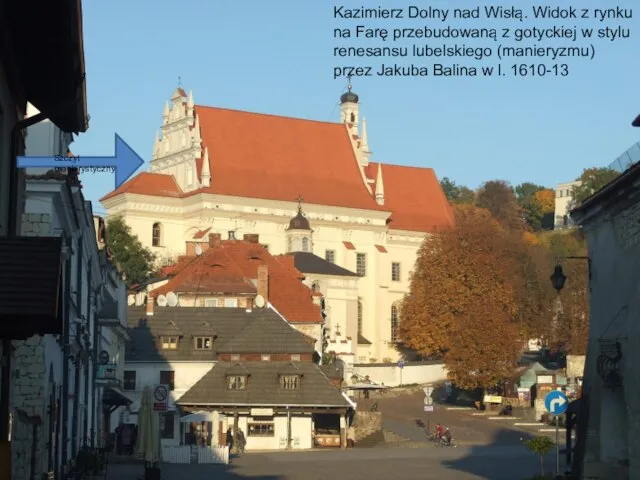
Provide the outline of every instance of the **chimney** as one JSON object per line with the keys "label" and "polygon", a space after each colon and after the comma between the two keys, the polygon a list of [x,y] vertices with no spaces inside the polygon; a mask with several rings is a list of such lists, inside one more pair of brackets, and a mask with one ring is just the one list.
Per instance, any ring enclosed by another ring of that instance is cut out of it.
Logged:
{"label": "chimney", "polygon": [[213,233],[209,234],[209,247],[213,248],[219,246],[221,242],[221,234],[217,233]]}
{"label": "chimney", "polygon": [[257,293],[263,297],[267,304],[269,300],[269,285],[268,266],[264,264],[258,266],[257,275]]}
{"label": "chimney", "polygon": [[195,256],[196,254],[195,252],[196,242],[187,241],[186,244],[186,256]]}
{"label": "chimney", "polygon": [[259,243],[259,234],[244,234],[243,237],[244,241],[247,242],[257,244]]}
{"label": "chimney", "polygon": [[147,298],[146,315],[149,316],[153,316],[154,304],[154,297],[148,294]]}

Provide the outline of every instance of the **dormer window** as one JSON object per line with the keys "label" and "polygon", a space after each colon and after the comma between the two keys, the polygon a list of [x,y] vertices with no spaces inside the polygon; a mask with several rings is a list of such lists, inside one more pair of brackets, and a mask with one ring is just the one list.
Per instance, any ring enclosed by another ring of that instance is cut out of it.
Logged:
{"label": "dormer window", "polygon": [[194,346],[196,350],[211,350],[213,345],[213,338],[211,337],[195,337],[194,340]]}
{"label": "dormer window", "polygon": [[175,350],[178,348],[178,344],[179,340],[178,336],[162,336],[161,339],[161,348],[164,350]]}
{"label": "dormer window", "polygon": [[247,385],[247,376],[241,375],[231,375],[227,377],[227,390],[245,390]]}
{"label": "dormer window", "polygon": [[263,354],[261,357],[261,361],[269,361],[271,360],[271,356],[267,354]]}
{"label": "dormer window", "polygon": [[236,232],[234,230],[230,230],[229,232],[228,230],[228,239],[231,240],[235,240],[236,238]]}
{"label": "dormer window", "polygon": [[298,390],[300,387],[301,379],[299,375],[281,375],[280,378],[280,384],[282,389],[287,390]]}

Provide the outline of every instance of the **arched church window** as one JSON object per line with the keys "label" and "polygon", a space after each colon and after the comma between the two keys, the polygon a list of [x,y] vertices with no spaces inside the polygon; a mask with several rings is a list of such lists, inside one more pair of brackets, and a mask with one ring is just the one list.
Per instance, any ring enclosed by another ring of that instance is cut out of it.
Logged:
{"label": "arched church window", "polygon": [[363,306],[362,299],[358,297],[357,304],[357,329],[358,335],[362,335],[363,333]]}
{"label": "arched church window", "polygon": [[394,343],[399,341],[398,329],[399,325],[399,309],[397,305],[393,305],[391,308],[391,325],[390,340]]}
{"label": "arched church window", "polygon": [[309,250],[309,239],[307,238],[303,238],[302,241],[302,250],[306,252],[307,251]]}
{"label": "arched church window", "polygon": [[292,239],[290,236],[288,239],[288,251],[291,252],[292,250],[292,243],[293,245]]}
{"label": "arched church window", "polygon": [[154,223],[152,229],[152,246],[157,247],[161,246],[162,228],[161,224],[159,223]]}
{"label": "arched church window", "polygon": [[355,114],[352,112],[350,116],[351,122],[351,123],[355,123]]}
{"label": "arched church window", "polygon": [[320,290],[320,286],[318,282],[313,282],[311,288],[313,292],[319,292]]}

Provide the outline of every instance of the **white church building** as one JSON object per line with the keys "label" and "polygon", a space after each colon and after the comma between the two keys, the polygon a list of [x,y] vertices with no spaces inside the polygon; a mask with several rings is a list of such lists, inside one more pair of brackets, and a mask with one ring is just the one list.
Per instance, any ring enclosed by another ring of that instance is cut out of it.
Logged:
{"label": "white church building", "polygon": [[[341,124],[195,105],[192,94],[178,88],[165,105],[161,133],[157,133],[149,171],[141,173],[101,199],[108,216],[121,215],[142,242],[161,258],[175,258],[185,254],[187,242],[206,241],[209,234],[220,234],[223,239],[242,239],[245,234],[259,234],[260,242],[274,255],[306,250],[360,275],[357,294],[344,335],[359,343],[357,363],[378,363],[395,361],[401,356],[397,348],[400,302],[409,289],[410,277],[419,247],[427,234],[454,226],[453,212],[432,169],[372,162],[365,119],[360,116],[358,96],[350,88],[341,97]],[[304,201],[304,215],[310,222],[313,232],[299,232],[288,229],[292,217],[298,214],[299,201]]]}

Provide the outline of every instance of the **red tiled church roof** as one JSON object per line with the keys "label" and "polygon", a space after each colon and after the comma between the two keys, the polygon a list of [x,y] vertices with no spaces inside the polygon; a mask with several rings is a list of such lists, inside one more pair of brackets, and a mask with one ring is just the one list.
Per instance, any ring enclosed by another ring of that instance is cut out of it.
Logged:
{"label": "red tiled church roof", "polygon": [[301,282],[303,275],[286,259],[281,260],[270,254],[259,244],[243,241],[226,240],[205,250],[200,256],[184,256],[169,274],[175,275],[168,283],[149,293],[155,297],[170,291],[187,293],[214,294],[224,293],[235,294],[256,294],[256,288],[251,280],[257,278],[258,265],[267,264],[268,276],[268,301],[291,323],[318,323],[322,321],[320,309],[313,301],[313,292]]}
{"label": "red tiled church roof", "polygon": [[[392,212],[390,228],[427,232],[454,225],[452,211],[432,169],[383,164],[383,176],[385,199],[384,205],[379,205],[365,186],[346,126],[342,124],[316,121],[202,106],[196,106],[203,146],[208,148],[211,176],[209,187],[186,193],[182,192],[171,175],[144,172],[138,175],[101,199],[103,201],[123,193],[173,197],[184,197],[203,192],[225,195],[291,202],[301,193],[306,204],[313,204]],[[370,164],[366,169],[367,176],[375,180],[378,164]],[[202,167],[201,159],[196,165],[199,174]]]}

